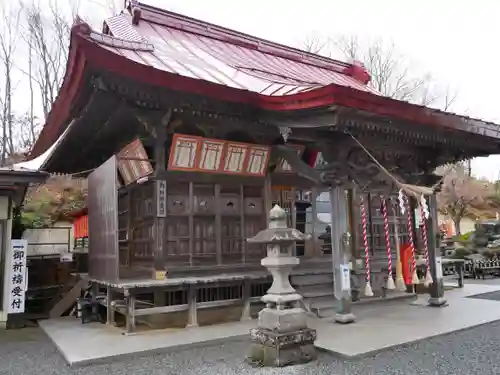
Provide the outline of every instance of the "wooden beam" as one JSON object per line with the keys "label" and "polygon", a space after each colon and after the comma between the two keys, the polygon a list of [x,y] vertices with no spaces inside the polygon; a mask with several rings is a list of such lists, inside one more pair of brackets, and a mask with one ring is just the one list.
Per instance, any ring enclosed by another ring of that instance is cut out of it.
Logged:
{"label": "wooden beam", "polygon": [[285,159],[291,166],[293,171],[299,175],[310,180],[315,184],[320,185],[322,182],[321,174],[317,170],[305,163],[297,153],[297,150],[291,147],[284,145],[276,145],[272,147],[272,153],[275,160],[281,158]]}
{"label": "wooden beam", "polygon": [[66,293],[60,301],[55,304],[49,312],[49,318],[55,318],[59,317],[71,308],[76,302],[82,291],[89,283],[84,279],[80,279],[73,287],[73,288]]}

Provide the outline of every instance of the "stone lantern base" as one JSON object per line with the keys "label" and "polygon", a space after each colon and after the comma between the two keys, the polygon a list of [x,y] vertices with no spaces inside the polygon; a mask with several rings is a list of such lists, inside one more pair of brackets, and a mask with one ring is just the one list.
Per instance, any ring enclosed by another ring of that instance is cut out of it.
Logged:
{"label": "stone lantern base", "polygon": [[316,330],[307,327],[305,310],[298,308],[280,310],[269,308],[265,308],[260,312],[258,328],[252,329],[250,335],[252,342],[251,352],[248,358],[249,362],[256,365],[280,367],[308,362],[317,359],[317,353],[314,344],[316,337]]}
{"label": "stone lantern base", "polygon": [[250,355],[248,359],[250,363],[261,366],[268,366],[279,367],[313,361],[317,356],[314,344],[316,337],[316,330],[307,328],[307,317],[304,309],[297,307],[302,298],[290,284],[289,275],[293,267],[299,264],[299,259],[293,255],[293,244],[298,240],[302,241],[310,238],[297,230],[287,227],[287,213],[280,207],[275,205],[269,213],[269,227],[251,238],[247,239],[248,243],[267,244],[267,257],[261,260],[261,264],[269,270],[273,277],[273,283],[261,301],[267,304],[265,308],[259,312],[258,328],[250,330],[250,336],[253,343]]}

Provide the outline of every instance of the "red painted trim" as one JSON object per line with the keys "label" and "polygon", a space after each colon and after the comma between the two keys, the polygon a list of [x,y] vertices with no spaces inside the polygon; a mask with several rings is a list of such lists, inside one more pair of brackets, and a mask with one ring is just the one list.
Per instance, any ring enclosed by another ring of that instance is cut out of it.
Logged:
{"label": "red painted trim", "polygon": [[85,36],[84,24],[72,29],[69,58],[65,78],[59,94],[43,129],[29,157],[34,158],[47,150],[49,146],[55,142],[68,124],[71,107],[75,103],[83,82],[83,72],[87,65],[106,70],[132,79],[136,81],[155,86],[167,87],[172,90],[205,96],[228,102],[236,102],[267,110],[279,112],[307,109],[337,105],[354,108],[382,116],[419,123],[425,126],[437,126],[466,131],[468,126],[462,118],[424,107],[333,84],[310,91],[284,96],[268,96],[197,79],[182,76],[160,70],[135,62],[105,48]]}
{"label": "red painted trim", "polygon": [[269,110],[282,111],[308,109],[331,105],[335,104],[364,110],[375,114],[417,122],[428,125],[439,125],[456,128],[453,120],[446,121],[434,110],[408,103],[334,84],[309,91],[285,96],[268,96],[197,79],[186,77],[156,69],[133,61],[106,49],[91,41],[84,39],[81,44],[89,62],[96,66],[147,84],[166,87],[177,91],[186,92],[212,97],[221,100],[246,104]]}
{"label": "red painted trim", "polygon": [[61,87],[57,97],[47,118],[44,126],[30,154],[31,158],[37,157],[46,151],[58,138],[62,133],[64,124],[69,120],[70,110],[75,101],[77,95],[82,84],[83,73],[86,63],[85,58],[78,48],[79,39],[75,37],[76,31],[72,29],[66,73]]}

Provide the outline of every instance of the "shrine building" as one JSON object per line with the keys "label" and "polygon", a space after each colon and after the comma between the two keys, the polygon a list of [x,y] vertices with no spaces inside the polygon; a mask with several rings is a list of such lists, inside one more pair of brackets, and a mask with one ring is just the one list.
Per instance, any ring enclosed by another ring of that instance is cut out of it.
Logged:
{"label": "shrine building", "polygon": [[260,298],[270,286],[269,272],[260,265],[267,248],[246,242],[267,226],[269,209],[277,203],[288,213],[288,225],[310,235],[310,239],[295,244],[295,254],[301,260],[290,276],[291,284],[303,297],[303,308],[322,317],[332,313],[348,320],[352,305],[358,301],[412,297],[405,287],[392,287],[404,276],[407,286],[426,281],[431,304],[442,305],[445,301],[439,250],[435,193],[439,190],[440,177],[433,174],[436,167],[470,158],[500,153],[500,126],[487,122],[381,96],[370,84],[370,75],[361,64],[342,62],[258,38],[137,2],[128,3],[125,11],[104,21],[102,30],[95,30],[78,18],[72,27],[66,74],[58,96],[30,156],[43,159],[44,172],[88,174],[88,275],[81,275],[105,296],[108,323],[124,316],[126,332],[133,332],[138,324],[156,324],[155,315],[165,316],[163,326],[189,326],[252,318],[261,307]]}

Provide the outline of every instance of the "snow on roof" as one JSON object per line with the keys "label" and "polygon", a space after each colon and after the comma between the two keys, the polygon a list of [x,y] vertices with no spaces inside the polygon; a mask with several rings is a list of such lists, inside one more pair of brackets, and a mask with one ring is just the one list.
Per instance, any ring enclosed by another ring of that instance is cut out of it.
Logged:
{"label": "snow on roof", "polygon": [[26,161],[17,163],[12,165],[12,168],[20,170],[29,171],[37,171],[42,170],[46,163],[50,158],[58,145],[59,145],[66,135],[71,127],[73,121],[65,130],[57,140],[42,154],[35,158],[31,160]]}

